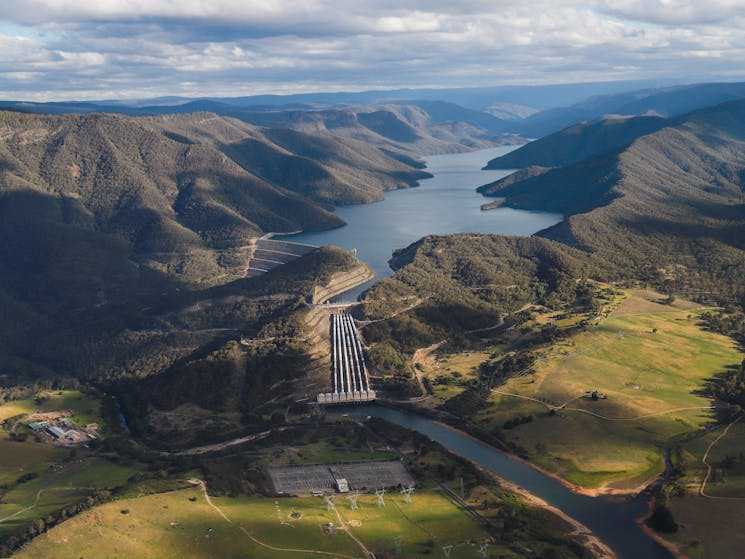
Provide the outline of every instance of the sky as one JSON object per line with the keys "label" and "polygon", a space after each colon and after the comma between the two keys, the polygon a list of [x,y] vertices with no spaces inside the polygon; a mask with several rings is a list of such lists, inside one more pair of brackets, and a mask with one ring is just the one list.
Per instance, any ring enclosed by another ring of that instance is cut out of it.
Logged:
{"label": "sky", "polygon": [[50,100],[91,99],[134,99],[170,95],[196,97],[426,87],[456,87],[519,84],[568,83],[630,79],[671,79],[685,81],[745,81],[745,0],[592,0],[581,3],[556,0],[21,0],[4,0],[0,6],[0,99]]}

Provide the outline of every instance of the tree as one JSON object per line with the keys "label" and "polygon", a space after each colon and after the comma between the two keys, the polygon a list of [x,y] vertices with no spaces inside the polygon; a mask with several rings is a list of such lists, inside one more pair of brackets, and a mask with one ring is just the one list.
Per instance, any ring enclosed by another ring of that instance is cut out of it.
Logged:
{"label": "tree", "polygon": [[671,511],[663,504],[657,504],[655,507],[653,512],[648,521],[648,523],[654,530],[665,533],[674,533],[678,531],[678,526]]}

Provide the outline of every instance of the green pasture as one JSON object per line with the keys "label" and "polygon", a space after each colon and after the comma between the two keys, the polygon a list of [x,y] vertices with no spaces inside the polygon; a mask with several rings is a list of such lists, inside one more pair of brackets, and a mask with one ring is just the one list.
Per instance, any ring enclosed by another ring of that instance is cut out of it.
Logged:
{"label": "green pasture", "polygon": [[[532,415],[535,420],[503,432],[514,442],[524,448],[534,461],[575,483],[587,487],[609,486],[621,489],[635,487],[662,469],[660,447],[666,443],[702,428],[713,420],[712,400],[698,393],[707,380],[727,367],[742,361],[743,355],[730,338],[703,330],[697,317],[704,309],[686,301],[677,301],[672,305],[662,304],[663,296],[646,290],[632,293],[610,316],[589,329],[553,345],[539,356],[534,374],[511,379],[497,390],[545,401],[554,406],[564,406],[551,416],[544,404],[493,392],[489,407],[479,413],[480,422],[491,428],[499,428],[511,418]],[[600,390],[608,399],[597,401],[581,397],[587,390]]]}
{"label": "green pasture", "polygon": [[[78,460],[56,464],[53,470],[46,469],[39,477],[20,483],[13,484],[3,493],[0,505],[0,537],[16,533],[35,520],[80,501],[97,489],[111,489],[122,485],[138,470],[124,466],[99,458],[85,458]],[[26,443],[15,443],[21,446],[33,446]]]}
{"label": "green pasture", "polygon": [[[212,501],[229,520],[206,502],[198,487],[163,494],[123,500],[98,506],[61,524],[35,540],[14,557],[21,559],[44,557],[48,559],[137,557],[144,559],[173,557],[243,559],[248,558],[363,557],[363,549],[347,534],[347,529],[370,550],[381,556],[395,552],[395,538],[401,536],[402,557],[415,557],[425,554],[439,555],[442,545],[453,545],[452,558],[479,558],[476,545],[488,537],[481,525],[438,492],[426,491],[414,494],[412,503],[406,504],[400,494],[386,496],[386,507],[377,507],[375,495],[362,495],[358,510],[352,510],[346,497],[336,496],[337,512],[328,510],[323,498],[212,497]],[[507,548],[492,545],[489,557],[513,557]],[[336,529],[334,534],[325,533],[323,526],[332,522]]]}

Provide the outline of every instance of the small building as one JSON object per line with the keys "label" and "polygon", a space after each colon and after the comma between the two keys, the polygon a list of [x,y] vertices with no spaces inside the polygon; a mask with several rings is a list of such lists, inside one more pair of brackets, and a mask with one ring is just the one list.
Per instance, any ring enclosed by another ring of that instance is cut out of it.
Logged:
{"label": "small building", "polygon": [[48,432],[51,433],[54,438],[57,439],[64,436],[65,432],[61,429],[59,427],[53,426],[48,429]]}
{"label": "small building", "polygon": [[335,480],[339,493],[347,493],[350,491],[349,486],[349,484],[346,478],[335,478]]}
{"label": "small building", "polygon": [[48,426],[48,421],[40,421],[38,422],[33,422],[28,424],[29,427],[35,432],[41,431],[47,424]]}

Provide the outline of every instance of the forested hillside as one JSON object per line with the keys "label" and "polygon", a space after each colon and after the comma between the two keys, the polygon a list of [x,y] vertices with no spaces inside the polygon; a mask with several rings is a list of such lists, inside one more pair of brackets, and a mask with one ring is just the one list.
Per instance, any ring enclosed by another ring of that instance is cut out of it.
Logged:
{"label": "forested hillside", "polygon": [[[0,113],[0,212],[3,258],[10,265],[3,270],[2,288],[31,297],[44,296],[59,300],[59,285],[71,282],[63,291],[79,293],[80,300],[87,300],[104,285],[110,291],[116,288],[118,276],[130,287],[133,275],[156,274],[190,285],[212,284],[219,278],[241,277],[247,242],[265,232],[322,229],[343,224],[330,210],[330,205],[381,200],[383,190],[412,186],[426,174],[367,145],[328,136],[312,137],[298,132],[265,130],[210,114],[178,115],[138,119],[112,115],[52,116]],[[34,278],[47,268],[57,273],[42,274],[54,285],[35,286]],[[87,249],[107,253],[107,258],[89,257]],[[83,272],[76,263],[90,266]],[[74,248],[75,257],[65,252]]]}
{"label": "forested hillside", "polygon": [[484,169],[516,169],[531,166],[555,167],[568,165],[613,149],[623,147],[639,137],[656,131],[669,124],[668,120],[658,117],[644,117],[622,118],[605,118],[598,122],[576,124],[558,132],[531,142],[507,154],[489,161]]}
{"label": "forested hillside", "polygon": [[745,101],[737,101],[692,113],[679,121],[633,141],[630,145],[556,169],[527,170],[479,189],[484,194],[506,198],[505,205],[524,208],[561,211],[569,216],[564,222],[539,234],[591,252],[595,276],[604,279],[635,278],[658,283],[700,299],[740,302],[744,293],[741,279],[745,271],[745,195],[743,191],[745,164]]}
{"label": "forested hillside", "polygon": [[[329,274],[357,264],[349,254],[328,249],[316,252],[264,278],[244,280],[250,241],[265,232],[329,228],[344,223],[332,213],[330,205],[380,200],[384,190],[411,186],[427,174],[366,144],[329,135],[311,136],[296,131],[264,129],[207,113],[139,118],[100,114],[55,116],[0,112],[0,263],[0,377],[5,385],[40,378],[79,378],[104,382],[162,373],[178,362],[185,368],[231,341],[258,334],[262,328],[293,329],[286,322]],[[251,393],[263,397],[258,387]],[[261,361],[273,359],[261,353]]]}
{"label": "forested hillside", "polygon": [[[597,310],[590,284],[596,280],[652,285],[669,294],[681,294],[706,302],[734,305],[744,304],[745,248],[745,100],[693,113],[675,122],[656,118],[577,128],[536,143],[533,151],[523,153],[541,163],[576,159],[582,149],[591,155],[562,167],[530,166],[479,190],[488,195],[501,197],[506,206],[565,213],[566,220],[527,239],[484,235],[461,235],[426,238],[393,255],[392,264],[397,271],[392,277],[379,282],[365,294],[364,319],[373,321],[363,329],[374,368],[389,379],[390,387],[417,396],[423,388],[414,383],[412,361],[415,351],[446,340],[445,352],[467,349],[475,339],[521,325],[520,309],[547,308],[559,312],[568,309],[591,316]],[[633,135],[649,124],[654,130],[608,151],[601,148],[613,140],[607,135],[616,127]],[[534,343],[550,341],[555,334],[548,325],[523,335]],[[594,136],[595,144],[588,147],[584,143]]]}
{"label": "forested hillside", "polygon": [[338,137],[360,140],[393,153],[406,153],[420,155],[466,151],[490,147],[494,145],[517,141],[514,135],[506,135],[499,129],[500,121],[486,113],[466,109],[450,103],[412,101],[398,104],[367,105],[319,110],[285,110],[267,111],[224,109],[227,114],[253,124],[275,128],[287,128],[312,134],[328,133]]}
{"label": "forested hillside", "polygon": [[579,280],[586,277],[588,261],[587,255],[581,251],[541,237],[510,237],[482,234],[459,234],[444,237],[436,236],[427,237],[396,253],[391,261],[396,272],[392,277],[381,280],[364,294],[363,317],[371,322],[363,327],[363,337],[371,346],[369,357],[376,371],[387,376],[392,388],[416,395],[421,391],[411,385],[411,356],[418,349],[446,341],[451,350],[464,349],[479,338],[468,334],[506,328],[512,323],[518,323],[517,318],[523,308],[536,304],[560,307],[566,304],[582,303],[587,295],[587,287]]}

